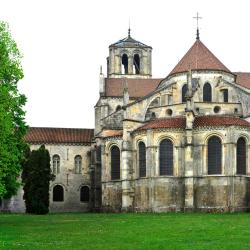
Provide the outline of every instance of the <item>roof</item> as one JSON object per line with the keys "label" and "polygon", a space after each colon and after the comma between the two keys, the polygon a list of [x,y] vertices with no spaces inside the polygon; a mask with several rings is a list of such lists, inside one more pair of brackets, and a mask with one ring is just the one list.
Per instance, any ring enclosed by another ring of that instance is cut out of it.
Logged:
{"label": "roof", "polygon": [[237,126],[250,127],[250,123],[243,119],[237,117],[223,116],[199,116],[201,117],[196,117],[194,123],[194,127],[203,127],[220,126]]}
{"label": "roof", "polygon": [[93,129],[89,129],[67,128],[56,128],[36,127],[29,127],[28,132],[25,137],[26,142],[30,143],[31,144],[62,144],[60,143],[79,144],[90,143],[94,135],[94,131]]}
{"label": "roof", "polygon": [[[128,78],[126,79],[128,88],[129,96],[132,98],[137,98],[142,97],[150,93],[156,89],[159,83],[162,79],[132,79]],[[111,97],[119,97],[123,96],[124,82],[124,78],[106,78],[105,81],[105,95]]]}
{"label": "roof", "polygon": [[123,130],[106,130],[102,132],[102,136],[105,137],[113,137],[122,136],[123,134]]}
{"label": "roof", "polygon": [[177,117],[173,118],[165,118],[152,120],[137,129],[138,130],[154,129],[161,128],[179,128],[184,129],[186,126],[186,119],[183,117]]}
{"label": "roof", "polygon": [[[245,120],[242,119],[237,117],[223,116],[197,116],[199,117],[195,117],[194,124],[194,128],[203,127],[227,126],[237,126],[250,127],[250,123]],[[185,129],[186,125],[186,118],[184,117],[176,117],[172,118],[165,118],[152,120],[148,122],[144,125],[135,130],[141,130],[153,129],[166,128],[172,128]]]}
{"label": "roof", "polygon": [[136,40],[130,36],[130,30],[129,28],[129,32],[127,37],[120,40],[110,45],[109,47],[144,47],[151,48],[151,46],[149,46],[141,42]]}
{"label": "roof", "polygon": [[218,70],[222,71],[231,72],[204,44],[198,39],[196,41],[180,61],[174,68],[170,73],[169,75],[172,75],[178,73],[186,72],[190,70],[190,69],[195,70]]}
{"label": "roof", "polygon": [[234,72],[234,75],[235,73],[237,77],[236,78],[236,83],[244,87],[249,88],[250,88],[250,72]]}

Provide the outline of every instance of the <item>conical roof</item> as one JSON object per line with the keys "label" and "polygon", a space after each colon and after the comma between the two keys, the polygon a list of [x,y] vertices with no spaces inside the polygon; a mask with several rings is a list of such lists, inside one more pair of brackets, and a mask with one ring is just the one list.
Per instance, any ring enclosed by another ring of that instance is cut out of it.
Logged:
{"label": "conical roof", "polygon": [[172,75],[178,73],[186,72],[190,70],[216,70],[230,72],[230,70],[212,53],[198,38],[196,41],[180,61],[174,68],[170,73],[169,75]]}

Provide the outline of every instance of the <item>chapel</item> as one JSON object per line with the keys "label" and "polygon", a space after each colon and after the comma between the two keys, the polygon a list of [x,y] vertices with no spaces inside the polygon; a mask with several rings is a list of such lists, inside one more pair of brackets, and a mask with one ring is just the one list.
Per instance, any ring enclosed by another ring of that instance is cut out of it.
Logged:
{"label": "chapel", "polygon": [[[30,127],[26,139],[33,150],[45,144],[51,155],[51,168],[56,177],[50,186],[50,212],[77,211],[145,212],[190,211],[219,211],[248,211],[250,206],[250,72],[232,72],[207,48],[200,38],[198,28],[196,38],[193,44],[184,56],[170,72],[164,72],[165,78],[152,78],[152,47],[132,38],[129,28],[127,37],[111,44],[109,48],[106,77],[100,70],[99,89],[99,98],[95,106],[95,129],[75,129]],[[20,189],[18,195],[1,205],[8,207],[12,211],[26,211],[22,197],[22,189]]]}

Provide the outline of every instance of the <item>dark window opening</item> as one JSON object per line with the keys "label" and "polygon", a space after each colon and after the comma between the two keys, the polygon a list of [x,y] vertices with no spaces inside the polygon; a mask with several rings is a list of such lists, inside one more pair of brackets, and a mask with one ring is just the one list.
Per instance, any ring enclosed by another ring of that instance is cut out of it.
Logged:
{"label": "dark window opening", "polygon": [[214,174],[221,174],[222,154],[222,147],[220,138],[213,136],[208,141],[208,173],[209,175]]}
{"label": "dark window opening", "polygon": [[80,190],[80,201],[83,202],[89,202],[89,198],[90,194],[89,195],[90,191],[89,193],[89,187],[87,186],[82,186]]}
{"label": "dark window opening", "polygon": [[128,74],[128,56],[125,54],[123,54],[122,59],[122,74]]}
{"label": "dark window opening", "polygon": [[188,88],[187,84],[184,84],[182,88],[182,103],[186,102],[186,96]]}
{"label": "dark window opening", "polygon": [[111,180],[115,180],[120,179],[120,151],[118,147],[117,146],[113,146],[111,149]]}
{"label": "dark window opening", "polygon": [[228,102],[228,89],[224,89],[226,90],[223,90],[223,100],[224,102]]}
{"label": "dark window opening", "polygon": [[146,177],[146,148],[144,143],[142,142],[140,142],[139,145],[139,176],[142,177]]}
{"label": "dark window opening", "polygon": [[161,141],[160,146],[160,175],[173,175],[173,145],[172,141],[168,139],[165,139]]}
{"label": "dark window opening", "polygon": [[173,112],[172,109],[168,109],[167,108],[166,113],[168,116],[172,116]]}
{"label": "dark window opening", "polygon": [[206,102],[211,102],[212,100],[212,92],[211,85],[209,83],[205,83],[204,87],[203,88],[203,101]]}
{"label": "dark window opening", "polygon": [[116,111],[120,111],[122,109],[120,105],[119,104],[116,108]]}
{"label": "dark window opening", "polygon": [[54,185],[53,192],[53,201],[60,202],[62,202],[64,199],[64,191],[62,186],[58,185],[56,185],[55,187]]}
{"label": "dark window opening", "polygon": [[214,109],[214,113],[219,113],[221,109],[219,106],[215,106]]}
{"label": "dark window opening", "polygon": [[239,174],[245,175],[246,173],[246,143],[245,139],[241,137],[241,138],[238,139],[237,144],[237,169],[236,173]]}
{"label": "dark window opening", "polygon": [[135,54],[134,57],[133,61],[134,69],[134,73],[136,74],[140,74],[140,58],[138,54]]}
{"label": "dark window opening", "polygon": [[152,112],[151,115],[151,119],[155,119],[156,117],[156,116],[155,112]]}

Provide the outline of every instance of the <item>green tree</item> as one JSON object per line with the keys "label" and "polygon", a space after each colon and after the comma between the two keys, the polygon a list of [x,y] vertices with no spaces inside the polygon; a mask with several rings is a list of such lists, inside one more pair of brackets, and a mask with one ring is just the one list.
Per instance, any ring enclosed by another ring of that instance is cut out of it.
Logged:
{"label": "green tree", "polygon": [[23,108],[26,102],[26,97],[19,93],[17,86],[18,81],[23,78],[23,71],[21,65],[21,56],[16,44],[12,38],[10,33],[8,24],[4,22],[0,21],[0,198],[9,198],[13,195],[15,195],[19,186],[18,177],[20,175],[22,164],[24,157],[24,151],[27,146],[24,140],[24,137],[26,133],[27,127],[24,120],[25,114]]}
{"label": "green tree", "polygon": [[24,164],[22,175],[22,181],[24,185],[23,187],[24,191],[24,197],[26,208],[26,212],[29,213],[40,214],[44,214],[48,213],[49,209],[49,185],[50,181],[54,179],[54,175],[51,174],[50,161],[50,156],[48,150],[46,150],[44,144],[37,150],[33,150],[32,152],[28,152],[27,160]]}

